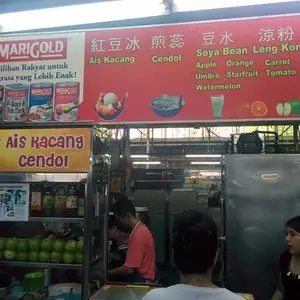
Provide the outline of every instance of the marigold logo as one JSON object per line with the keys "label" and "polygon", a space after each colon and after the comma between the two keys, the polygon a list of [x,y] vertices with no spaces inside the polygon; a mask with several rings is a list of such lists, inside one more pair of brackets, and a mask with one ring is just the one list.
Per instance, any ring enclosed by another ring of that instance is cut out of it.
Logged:
{"label": "marigold logo", "polygon": [[26,92],[23,90],[8,90],[7,92],[7,96],[9,97],[13,97],[17,98],[24,97],[26,96]]}
{"label": "marigold logo", "polygon": [[60,95],[74,95],[78,94],[79,89],[76,85],[76,87],[61,87],[56,89],[56,93]]}
{"label": "marigold logo", "polygon": [[52,93],[52,88],[32,88],[31,93],[34,96],[48,96],[52,95],[53,91]]}
{"label": "marigold logo", "polygon": [[67,53],[67,38],[57,38],[55,39],[46,39],[32,40],[12,41],[0,42],[0,62],[19,61],[26,61],[47,60],[51,60],[66,59]]}

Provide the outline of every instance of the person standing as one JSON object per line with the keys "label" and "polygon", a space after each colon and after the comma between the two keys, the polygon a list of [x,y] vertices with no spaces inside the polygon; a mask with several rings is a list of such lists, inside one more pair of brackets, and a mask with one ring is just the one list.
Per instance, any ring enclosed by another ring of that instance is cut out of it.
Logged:
{"label": "person standing", "polygon": [[211,280],[213,269],[217,261],[218,243],[217,228],[214,222],[207,216],[203,215],[199,212],[194,210],[183,212],[174,223],[173,232],[173,240],[172,245],[174,258],[174,262],[181,275],[181,284],[174,285],[167,288],[155,289],[150,291],[142,300],[180,300],[184,299],[193,300],[242,300],[244,298],[231,292],[224,288],[220,288],[214,285]]}
{"label": "person standing", "polygon": [[286,240],[288,249],[280,255],[280,276],[279,285],[277,290],[273,296],[272,300],[300,300],[300,216],[296,216],[288,221],[285,226],[286,230]]}
{"label": "person standing", "polygon": [[131,276],[134,283],[152,283],[155,279],[155,249],[154,240],[150,231],[139,219],[132,201],[127,198],[122,198],[113,204],[113,209],[114,217],[119,230],[130,233],[128,240],[128,248],[124,265],[115,269],[108,270],[108,279],[111,280],[121,279],[123,277]]}

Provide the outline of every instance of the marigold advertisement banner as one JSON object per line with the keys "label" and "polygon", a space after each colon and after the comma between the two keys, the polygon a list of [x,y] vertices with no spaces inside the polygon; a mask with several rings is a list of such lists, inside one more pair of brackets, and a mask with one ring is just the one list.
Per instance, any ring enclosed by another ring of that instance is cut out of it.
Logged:
{"label": "marigold advertisement banner", "polygon": [[[2,106],[2,120],[5,122],[23,122],[27,121],[36,122],[45,122],[54,120],[59,121],[68,121],[70,122],[78,120],[78,115],[79,107],[83,99],[84,47],[84,32],[76,33],[41,35],[30,36],[32,35],[13,36],[0,39],[0,109]],[[1,100],[1,90],[4,92]]]}
{"label": "marigold advertisement banner", "polygon": [[55,172],[59,173],[74,172],[87,172],[89,165],[91,133],[89,128],[54,128],[49,129],[26,129],[0,130],[0,149],[1,157],[6,158],[1,160],[0,168],[0,172]]}

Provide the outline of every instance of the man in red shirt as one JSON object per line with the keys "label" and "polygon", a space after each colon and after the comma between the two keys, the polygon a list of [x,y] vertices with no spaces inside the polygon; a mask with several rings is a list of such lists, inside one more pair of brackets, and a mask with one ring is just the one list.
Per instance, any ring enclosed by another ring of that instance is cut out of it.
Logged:
{"label": "man in red shirt", "polygon": [[126,198],[122,198],[114,204],[113,209],[114,216],[118,226],[121,231],[130,233],[128,241],[128,247],[125,264],[118,268],[108,271],[108,275],[109,279],[113,279],[132,276],[133,282],[140,283],[150,283],[154,281],[155,277],[155,250],[154,241],[151,233],[149,230],[139,219],[132,201]]}

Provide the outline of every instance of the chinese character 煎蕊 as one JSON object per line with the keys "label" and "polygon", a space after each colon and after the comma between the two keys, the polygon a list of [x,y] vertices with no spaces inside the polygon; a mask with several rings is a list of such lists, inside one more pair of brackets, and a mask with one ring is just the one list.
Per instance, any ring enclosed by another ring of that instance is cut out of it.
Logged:
{"label": "chinese character \u714e\u854a", "polygon": [[278,31],[278,39],[282,42],[291,41],[293,40],[294,32],[292,28],[290,27],[286,27],[282,28],[279,28]]}
{"label": "chinese character \u714e\u854a", "polygon": [[184,41],[183,39],[184,35],[177,33],[170,36],[170,42],[169,47],[172,48],[182,48],[184,45]]}
{"label": "chinese character \u714e\u854a", "polygon": [[221,44],[228,45],[226,44],[232,43],[234,42],[232,38],[232,33],[224,32],[224,33],[220,35],[221,39],[219,43]]}
{"label": "chinese character \u714e\u854a", "polygon": [[91,45],[91,52],[98,52],[105,51],[104,46],[104,44],[105,40],[98,40],[94,38],[93,40],[92,38]]}
{"label": "chinese character \u714e\u854a", "polygon": [[161,35],[156,35],[153,37],[152,38],[152,45],[151,49],[160,49],[165,48],[165,36],[163,36],[160,34]]}
{"label": "chinese character \u714e\u854a", "polygon": [[110,49],[107,51],[119,51],[123,50],[121,48],[121,40],[123,39],[119,38],[111,38],[110,41]]}
{"label": "chinese character \u714e\u854a", "polygon": [[127,38],[128,43],[126,47],[126,51],[127,50],[135,51],[136,49],[140,49],[139,41],[140,42],[135,36],[132,38]]}
{"label": "chinese character \u714e\u854a", "polygon": [[269,29],[270,28],[266,29],[260,29],[259,33],[260,37],[259,42],[270,42],[275,40],[274,33],[275,35],[275,30],[273,29]]}
{"label": "chinese character \u714e\u854a", "polygon": [[207,33],[202,33],[203,37],[203,41],[202,45],[213,45],[217,44],[215,42],[215,32],[205,32]]}

